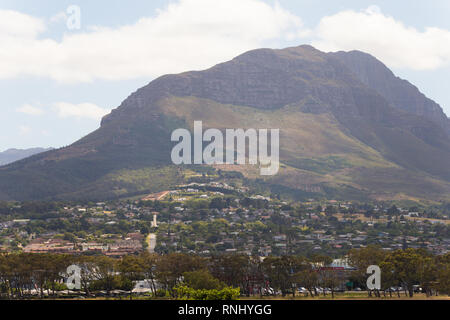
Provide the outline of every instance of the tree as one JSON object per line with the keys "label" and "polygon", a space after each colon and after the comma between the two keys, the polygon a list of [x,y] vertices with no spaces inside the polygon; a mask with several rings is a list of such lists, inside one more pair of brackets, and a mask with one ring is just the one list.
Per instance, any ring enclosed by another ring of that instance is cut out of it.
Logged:
{"label": "tree", "polygon": [[262,264],[263,271],[268,277],[271,285],[275,288],[281,290],[283,297],[290,291],[295,297],[296,275],[301,269],[304,263],[304,258],[295,256],[282,256],[280,257],[270,256],[265,258]]}
{"label": "tree", "polygon": [[437,280],[434,286],[434,288],[442,293],[449,295],[450,295],[450,253],[447,253],[446,255],[440,256],[436,258],[436,274]]}
{"label": "tree", "polygon": [[344,279],[342,273],[338,270],[332,270],[334,269],[324,267],[319,270],[319,281],[324,289],[324,295],[325,293],[325,288],[330,288],[332,296],[332,298],[334,298],[334,294],[336,289],[337,288],[341,285]]}
{"label": "tree", "polygon": [[247,255],[233,254],[223,254],[221,255],[213,256],[210,260],[209,267],[211,274],[218,279],[224,282],[229,286],[236,287],[240,287],[244,292],[247,290],[246,279],[248,274],[250,259]]}
{"label": "tree", "polygon": [[173,297],[174,293],[173,289],[182,282],[182,275],[186,272],[194,271],[206,268],[205,263],[203,258],[197,256],[178,253],[172,253],[167,255],[162,256],[157,260],[156,265],[156,278],[159,282],[165,286],[166,290],[168,290]]}
{"label": "tree", "polygon": [[[368,267],[371,265],[377,265],[379,266],[384,259],[386,255],[385,251],[379,247],[372,245],[367,246],[369,247],[357,249],[352,249],[349,251],[348,258],[350,265],[356,268],[356,270],[352,272],[352,278],[360,284],[364,285],[366,284],[367,274],[366,272]],[[370,297],[372,293],[371,290],[368,290]],[[378,290],[375,294],[379,295]]]}
{"label": "tree", "polygon": [[130,292],[130,300],[132,296],[133,281],[139,280],[143,280],[144,268],[142,264],[142,260],[136,256],[124,256],[118,264],[118,270],[121,274],[122,288]]}
{"label": "tree", "polygon": [[[388,290],[391,298],[392,296],[392,292],[391,288],[399,285],[394,273],[392,263],[384,261],[382,261],[379,266],[380,266],[381,272],[381,291],[382,289],[385,297],[386,295],[386,290]],[[400,293],[397,289],[397,293],[400,298]]]}
{"label": "tree", "polygon": [[197,290],[204,289],[208,290],[217,289],[219,290],[225,287],[225,284],[216,278],[212,276],[208,270],[200,270],[196,271],[187,272],[183,273],[184,283],[190,288]]}
{"label": "tree", "polygon": [[153,254],[146,252],[145,252],[140,255],[143,271],[143,275],[146,280],[150,281],[152,293],[155,294],[156,292],[156,268],[158,261],[159,257],[157,254]]}
{"label": "tree", "polygon": [[50,255],[48,263],[48,273],[49,289],[51,289],[54,295],[57,289],[61,287],[59,284],[62,279],[62,274],[64,274],[70,264],[72,264],[73,258],[68,255]]}
{"label": "tree", "polygon": [[221,210],[221,209],[225,208],[226,204],[226,201],[219,197],[216,197],[212,199],[209,205],[209,208],[213,209],[217,209]]}
{"label": "tree", "polygon": [[400,214],[400,210],[394,205],[392,205],[387,211],[388,215],[394,216],[398,216]]}
{"label": "tree", "polygon": [[[388,272],[392,272],[395,279],[405,288],[405,292],[408,292],[410,297],[413,297],[414,291],[413,286],[422,282],[427,277],[426,273],[428,272],[429,266],[432,261],[425,253],[423,250],[410,248],[405,250],[397,250],[388,254],[384,261],[384,269]],[[387,264],[390,268],[385,268]]]}
{"label": "tree", "polygon": [[108,296],[112,290],[117,288],[121,285],[116,275],[117,269],[117,262],[113,259],[105,256],[101,256],[96,258],[95,267],[93,270],[92,269],[94,278],[97,281],[92,284],[95,289],[100,287],[107,291]]}
{"label": "tree", "polygon": [[318,275],[317,271],[312,268],[311,264],[305,264],[305,267],[295,275],[295,280],[302,286],[306,288],[311,296],[312,297],[314,297],[318,283]]}
{"label": "tree", "polygon": [[76,259],[75,264],[80,267],[80,279],[81,289],[86,292],[86,293],[89,297],[91,293],[90,290],[90,284],[94,281],[96,280],[96,271],[97,267],[95,261],[95,257],[83,256],[81,256]]}

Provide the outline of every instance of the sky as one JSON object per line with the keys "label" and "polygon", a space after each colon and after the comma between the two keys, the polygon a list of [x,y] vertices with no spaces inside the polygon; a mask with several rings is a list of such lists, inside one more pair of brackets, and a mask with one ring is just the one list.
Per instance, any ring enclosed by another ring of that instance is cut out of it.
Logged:
{"label": "sky", "polygon": [[82,0],[0,0],[0,152],[9,148],[58,147],[69,145],[99,127],[101,118],[119,105],[130,94],[159,76],[170,73],[205,69],[252,49],[261,48],[281,48],[309,43],[322,51],[359,50],[372,54],[388,66],[396,75],[413,83],[426,95],[440,104],[446,114],[450,116],[450,18],[450,0],[421,1],[417,0],[378,1],[354,0],[173,0],[169,1],[159,0],[98,0],[94,1]]}

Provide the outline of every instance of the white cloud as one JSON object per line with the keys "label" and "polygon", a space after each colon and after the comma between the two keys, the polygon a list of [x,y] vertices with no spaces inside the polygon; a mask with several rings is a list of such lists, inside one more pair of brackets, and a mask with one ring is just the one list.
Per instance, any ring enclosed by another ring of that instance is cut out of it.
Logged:
{"label": "white cloud", "polygon": [[[156,17],[143,17],[134,24],[113,28],[94,26],[85,28],[86,32],[76,33],[68,31],[60,41],[41,37],[47,26],[45,20],[8,10],[0,10],[0,80],[23,76],[44,77],[67,83],[90,82],[97,79],[108,80],[124,80],[142,77],[152,78],[164,74],[203,69],[231,58],[248,50],[261,47],[276,47],[285,40],[301,42],[305,38],[315,39],[311,43],[323,51],[352,50],[356,49],[371,53],[391,67],[398,67],[419,70],[429,70],[450,65],[450,31],[438,28],[427,28],[423,31],[407,26],[382,12],[377,6],[371,6],[363,11],[344,11],[322,18],[318,26],[312,30],[303,27],[301,19],[276,4],[270,5],[260,0],[179,0],[158,11]],[[60,22],[66,15],[61,12],[47,20],[48,25]]]}
{"label": "white cloud", "polygon": [[[15,11],[9,10],[0,10],[0,39],[8,37],[17,37],[18,40],[26,39],[30,40],[34,38],[40,33],[46,30],[45,23],[40,19]],[[2,43],[2,47],[4,46]]]}
{"label": "white cloud", "polygon": [[104,109],[92,103],[87,103],[75,104],[64,102],[58,102],[53,105],[58,114],[59,117],[64,118],[72,117],[79,118],[86,118],[96,120],[98,120],[110,112],[110,110]]}
{"label": "white cloud", "polygon": [[[0,33],[0,78],[9,78],[24,75],[47,77],[63,82],[88,82],[96,79],[119,80],[141,77],[152,77],[168,73],[174,73],[194,69],[202,69],[231,58],[247,50],[271,44],[285,37],[291,40],[305,33],[300,19],[282,8],[278,4],[270,5],[258,0],[181,0],[168,6],[163,10],[159,10],[156,16],[152,18],[144,17],[132,25],[128,25],[117,28],[91,27],[89,32],[79,33],[66,33],[60,42],[50,39],[41,39],[37,36],[46,28],[43,21],[19,13],[22,20],[32,22],[18,24],[12,30],[16,30],[15,34],[7,32]],[[24,31],[18,27],[23,24],[27,25]],[[58,15],[53,21],[60,19],[63,15]],[[5,24],[13,23],[10,18]]]}
{"label": "white cloud", "polygon": [[371,6],[367,9],[359,12],[349,10],[340,12],[334,15],[322,18],[314,33],[316,39],[312,44],[322,51],[354,50],[356,49],[370,53],[378,58],[390,67],[406,68],[416,70],[431,70],[450,65],[450,30],[430,27],[420,31],[382,13],[379,7]]}
{"label": "white cloud", "polygon": [[36,115],[40,115],[44,113],[40,108],[33,106],[29,104],[26,104],[15,110],[18,112],[26,114],[35,116]]}

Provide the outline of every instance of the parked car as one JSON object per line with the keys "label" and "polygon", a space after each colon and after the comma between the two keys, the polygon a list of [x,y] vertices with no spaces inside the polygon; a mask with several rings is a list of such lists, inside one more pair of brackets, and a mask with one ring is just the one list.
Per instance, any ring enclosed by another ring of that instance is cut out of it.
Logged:
{"label": "parked car", "polygon": [[421,293],[422,291],[422,287],[421,289],[420,285],[413,285],[413,289],[414,293]]}
{"label": "parked car", "polygon": [[269,287],[267,288],[263,288],[262,291],[263,295],[275,295],[275,292],[273,288]]}
{"label": "parked car", "polygon": [[308,290],[307,289],[303,287],[299,287],[298,290],[298,292],[303,294],[308,293]]}

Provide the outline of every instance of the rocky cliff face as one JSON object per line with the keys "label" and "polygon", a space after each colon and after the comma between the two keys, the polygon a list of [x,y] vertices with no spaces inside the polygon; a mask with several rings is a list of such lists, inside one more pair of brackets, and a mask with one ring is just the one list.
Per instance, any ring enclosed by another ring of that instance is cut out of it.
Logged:
{"label": "rocky cliff face", "polygon": [[315,95],[319,91],[325,92],[330,86],[347,85],[362,86],[346,68],[336,60],[327,58],[326,54],[317,50],[309,45],[281,50],[259,49],[245,53],[228,62],[220,64],[208,70],[197,72],[188,72],[180,74],[163,76],[153,81],[145,87],[140,89],[124,101],[121,106],[110,115],[105,117],[104,122],[122,111],[137,108],[148,107],[163,96],[171,95],[178,96],[195,96],[201,98],[207,98],[221,103],[248,106],[264,109],[273,109],[280,108],[288,104],[297,102],[310,95]]}
{"label": "rocky cliff face", "polygon": [[440,106],[435,102],[424,95],[413,85],[407,81],[395,76],[383,63],[372,56],[366,53],[358,51],[353,51],[349,52],[343,52],[329,53],[331,56],[335,57],[344,64],[365,84],[376,91],[395,107],[402,110],[424,117],[438,124],[450,136],[450,122]]}

